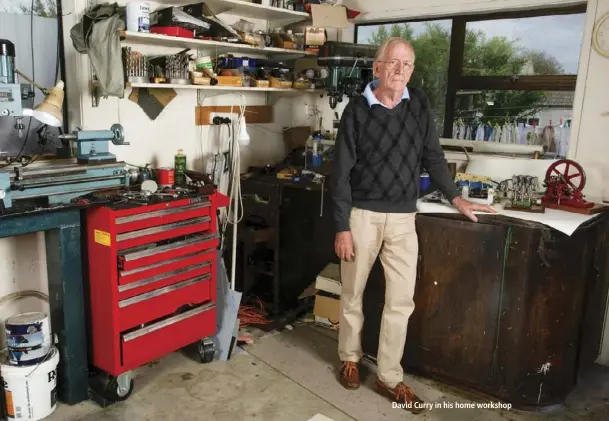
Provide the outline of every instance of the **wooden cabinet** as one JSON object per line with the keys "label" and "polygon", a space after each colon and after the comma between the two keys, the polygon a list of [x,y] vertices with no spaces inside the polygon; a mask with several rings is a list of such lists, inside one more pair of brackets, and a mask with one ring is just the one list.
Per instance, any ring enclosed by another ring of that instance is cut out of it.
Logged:
{"label": "wooden cabinet", "polygon": [[[600,216],[579,229],[570,237],[542,225],[496,217],[484,218],[476,225],[454,215],[417,215],[420,250],[418,276],[414,300],[416,307],[409,322],[407,342],[402,363],[407,371],[437,378],[511,402],[516,408],[527,409],[560,404],[575,387],[578,371],[593,362],[599,353],[609,281],[609,215]],[[364,296],[365,322],[363,336],[364,352],[372,356],[376,355],[384,296],[384,280],[381,264],[377,261],[370,277]]]}

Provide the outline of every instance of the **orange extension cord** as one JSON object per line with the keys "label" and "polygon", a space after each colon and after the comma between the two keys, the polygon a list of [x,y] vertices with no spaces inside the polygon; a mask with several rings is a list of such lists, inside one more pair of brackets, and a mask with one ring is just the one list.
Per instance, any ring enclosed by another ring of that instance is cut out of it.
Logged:
{"label": "orange extension cord", "polygon": [[256,297],[257,303],[258,305],[241,305],[238,312],[238,316],[240,320],[240,327],[242,328],[251,325],[264,325],[272,322],[266,318],[266,313],[263,302],[261,301],[259,297]]}

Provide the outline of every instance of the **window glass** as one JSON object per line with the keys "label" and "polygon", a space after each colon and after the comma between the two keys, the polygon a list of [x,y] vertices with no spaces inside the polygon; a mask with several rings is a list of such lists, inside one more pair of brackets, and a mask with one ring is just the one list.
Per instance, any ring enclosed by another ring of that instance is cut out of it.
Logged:
{"label": "window glass", "polygon": [[526,18],[492,20],[467,23],[463,68],[463,74],[473,76],[577,74],[581,46],[585,24],[585,14],[572,14],[570,15],[557,15]]}
{"label": "window glass", "polygon": [[444,119],[448,68],[450,49],[452,20],[436,20],[435,21],[413,22],[399,24],[358,26],[358,43],[379,45],[390,37],[398,36],[409,40],[413,45],[416,55],[415,68],[409,86],[420,87],[428,97],[432,108],[439,134],[441,133]]}
{"label": "window glass", "polygon": [[458,92],[456,109],[452,137],[456,139],[520,144],[545,145],[550,153],[555,153],[560,156],[566,156],[570,137],[574,93],[561,91],[554,92],[520,91],[463,90]]}

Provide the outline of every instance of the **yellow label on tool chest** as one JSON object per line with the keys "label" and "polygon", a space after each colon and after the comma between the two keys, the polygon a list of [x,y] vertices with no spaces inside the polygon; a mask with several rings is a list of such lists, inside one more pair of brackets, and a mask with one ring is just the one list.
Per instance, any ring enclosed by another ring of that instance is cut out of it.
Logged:
{"label": "yellow label on tool chest", "polygon": [[111,244],[111,237],[109,233],[107,232],[102,231],[98,230],[94,230],[94,239],[96,243],[106,246],[110,246]]}

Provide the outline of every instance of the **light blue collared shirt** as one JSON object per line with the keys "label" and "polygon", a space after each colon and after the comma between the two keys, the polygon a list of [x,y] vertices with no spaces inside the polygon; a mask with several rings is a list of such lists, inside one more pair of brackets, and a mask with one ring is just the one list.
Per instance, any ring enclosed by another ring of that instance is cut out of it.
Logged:
{"label": "light blue collared shirt", "polygon": [[[363,96],[366,98],[369,105],[371,107],[376,104],[380,105],[386,108],[390,108],[378,100],[374,94],[373,89],[377,89],[379,82],[378,80],[374,80],[368,84],[363,93]],[[405,99],[409,99],[409,92],[407,86],[404,89],[403,95],[400,101]]]}

